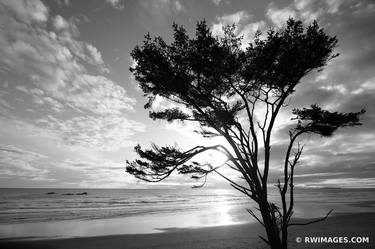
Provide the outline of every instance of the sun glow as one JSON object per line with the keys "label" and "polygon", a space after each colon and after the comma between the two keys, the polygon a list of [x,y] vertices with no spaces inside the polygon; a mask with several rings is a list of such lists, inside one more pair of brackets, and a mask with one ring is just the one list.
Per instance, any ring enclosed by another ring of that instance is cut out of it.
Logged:
{"label": "sun glow", "polygon": [[220,166],[222,165],[226,162],[228,158],[224,153],[216,151],[209,153],[208,157],[205,159],[214,167]]}
{"label": "sun glow", "polygon": [[233,223],[233,220],[231,215],[230,214],[231,206],[227,203],[221,203],[223,204],[219,204],[215,209],[215,214],[217,214],[217,225],[228,225]]}

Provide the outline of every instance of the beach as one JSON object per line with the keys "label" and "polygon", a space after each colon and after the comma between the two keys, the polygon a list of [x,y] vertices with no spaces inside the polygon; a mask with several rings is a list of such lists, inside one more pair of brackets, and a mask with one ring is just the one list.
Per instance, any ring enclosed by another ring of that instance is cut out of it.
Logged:
{"label": "beach", "polygon": [[[144,249],[148,248],[161,249],[196,249],[200,248],[210,249],[231,248],[236,249],[263,248],[267,248],[257,235],[264,235],[261,225],[255,224],[241,224],[239,225],[233,225],[201,228],[189,229],[166,229],[162,233],[125,235],[103,236],[58,239],[36,240],[20,240],[4,239],[0,241],[1,248],[6,249],[16,248],[43,249],[66,249],[70,248],[91,249],[102,249],[107,248],[120,249]],[[373,227],[375,223],[375,213],[362,213],[358,214],[342,214],[330,217],[325,221],[305,226],[297,226],[290,229],[289,242],[290,248],[374,248],[375,242]],[[297,243],[295,238],[300,237],[304,240],[304,236],[311,237],[315,236],[338,237],[348,236],[369,237],[369,243],[350,243],[346,244],[340,243],[316,243],[314,244],[301,242]]]}
{"label": "beach", "polygon": [[[245,210],[255,205],[236,191],[210,189],[162,190],[86,189],[1,189],[0,220],[0,248],[29,248],[42,249],[75,248],[91,249],[108,248],[141,248],[192,248],[267,248],[258,235],[265,236],[263,229]],[[295,220],[307,220],[324,216],[330,208],[335,210],[326,221],[306,226],[290,227],[290,248],[374,248],[374,237],[373,228],[375,221],[373,189],[299,189],[297,194]],[[311,237],[350,237],[354,236],[369,237],[371,244],[304,243],[304,238]],[[302,243],[296,243],[296,237],[301,237]],[[276,199],[277,195],[271,193],[270,198]],[[88,193],[83,196],[78,193]]]}

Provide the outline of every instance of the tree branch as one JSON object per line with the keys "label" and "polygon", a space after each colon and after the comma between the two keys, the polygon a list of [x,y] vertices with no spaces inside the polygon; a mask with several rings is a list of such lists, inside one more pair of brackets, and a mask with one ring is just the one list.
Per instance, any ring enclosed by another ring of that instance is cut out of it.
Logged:
{"label": "tree branch", "polygon": [[289,223],[288,226],[301,226],[308,225],[319,222],[326,220],[331,213],[332,213],[334,209],[331,209],[324,217],[314,220],[308,222],[294,223]]}

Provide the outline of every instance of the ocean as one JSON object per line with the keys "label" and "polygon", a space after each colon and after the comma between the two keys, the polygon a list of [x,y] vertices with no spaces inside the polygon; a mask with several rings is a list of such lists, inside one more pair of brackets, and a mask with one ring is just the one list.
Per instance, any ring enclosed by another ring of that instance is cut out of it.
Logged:
{"label": "ocean", "polygon": [[[247,214],[246,208],[253,208],[255,204],[239,192],[229,189],[212,189],[204,188],[194,189],[186,188],[184,189],[0,189],[0,238],[16,238],[72,237],[117,234],[128,234],[161,232],[163,229],[228,225],[255,221]],[[335,213],[366,212],[373,211],[375,206],[375,194],[374,189],[297,189],[295,197],[295,217],[308,218],[323,216],[327,211],[333,208]],[[277,193],[271,193],[270,199],[277,200]]]}

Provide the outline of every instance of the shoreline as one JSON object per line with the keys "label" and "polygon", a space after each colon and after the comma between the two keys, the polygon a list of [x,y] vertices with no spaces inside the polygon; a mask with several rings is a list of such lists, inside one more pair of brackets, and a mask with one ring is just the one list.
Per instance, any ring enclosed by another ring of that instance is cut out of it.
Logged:
{"label": "shoreline", "polygon": [[[103,248],[128,248],[133,249],[137,248],[141,249],[152,248],[174,249],[181,248],[216,248],[267,248],[257,235],[264,235],[263,228],[258,224],[251,224],[247,223],[243,224],[197,228],[173,228],[161,229],[161,233],[112,235],[87,237],[43,239],[35,240],[19,239],[15,238],[1,239],[0,244],[1,248],[9,249],[26,248],[33,248],[46,249],[57,248],[61,249],[68,248],[96,249]],[[289,236],[290,244],[290,248],[373,248],[375,243],[375,239],[373,231],[373,227],[375,223],[375,212],[369,213],[355,213],[337,214],[330,217],[325,221],[305,226],[291,227]],[[307,244],[295,242],[296,237],[303,237],[306,236],[370,236],[370,244]]]}

